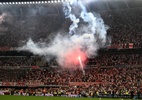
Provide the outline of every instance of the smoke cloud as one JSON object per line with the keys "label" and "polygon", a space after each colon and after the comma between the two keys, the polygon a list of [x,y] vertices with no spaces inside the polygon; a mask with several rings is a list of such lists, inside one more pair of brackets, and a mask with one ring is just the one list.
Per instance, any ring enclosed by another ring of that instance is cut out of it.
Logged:
{"label": "smoke cloud", "polygon": [[1,25],[3,21],[4,23],[5,19],[5,16],[6,18],[8,14],[6,13],[2,13],[2,15],[0,15],[0,23]]}
{"label": "smoke cloud", "polygon": [[[52,56],[56,57],[56,61],[57,61],[59,65],[65,68],[78,68],[82,69],[83,68],[79,67],[80,63],[80,61],[78,61],[78,57],[82,62],[85,62],[87,58],[88,58],[97,54],[97,50],[100,48],[105,46],[106,40],[106,35],[108,27],[105,25],[103,20],[99,15],[95,13],[87,12],[87,10],[82,1],[80,0],[71,0],[68,2],[64,2],[63,5],[63,10],[65,14],[65,17],[70,19],[72,22],[72,23],[69,28],[69,35],[67,32],[67,35],[62,35],[62,33],[57,34],[53,41],[52,40],[49,44],[43,43],[45,42],[39,43],[34,43],[30,38],[29,41],[24,46],[19,49],[20,50],[27,50],[34,53],[34,54],[41,55],[46,57],[46,59],[50,59],[48,55],[52,55]],[[77,16],[74,14],[74,10],[72,10],[76,7],[80,7],[78,8],[82,10],[79,12],[79,16]],[[86,23],[80,26],[78,24],[83,22]],[[82,65],[83,67],[85,66],[83,65]]]}
{"label": "smoke cloud", "polygon": [[13,22],[13,17],[10,13],[6,12],[5,12],[1,14],[0,17],[0,35],[6,34],[4,33],[8,31],[8,28],[4,25],[2,24],[5,23],[12,24]]}

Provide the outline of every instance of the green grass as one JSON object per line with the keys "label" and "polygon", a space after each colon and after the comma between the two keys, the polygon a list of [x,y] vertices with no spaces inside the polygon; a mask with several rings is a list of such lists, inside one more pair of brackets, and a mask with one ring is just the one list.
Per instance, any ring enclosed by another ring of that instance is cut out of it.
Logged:
{"label": "green grass", "polygon": [[[115,98],[106,98],[108,99],[104,98],[100,98],[102,99],[96,98],[76,98],[62,97],[46,97],[32,96],[0,96],[0,100],[122,100],[118,98],[117,99]],[[131,100],[129,99],[122,99],[125,100]]]}

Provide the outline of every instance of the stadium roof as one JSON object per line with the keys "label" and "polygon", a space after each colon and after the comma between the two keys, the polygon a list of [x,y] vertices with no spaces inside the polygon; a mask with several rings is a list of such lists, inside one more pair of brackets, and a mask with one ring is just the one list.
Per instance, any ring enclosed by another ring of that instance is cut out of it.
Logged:
{"label": "stadium roof", "polygon": [[[88,7],[89,10],[102,11],[110,10],[125,9],[133,8],[142,7],[142,0],[83,0],[83,2],[85,2]],[[0,1],[1,3],[10,2],[31,2],[29,1],[33,2],[44,1],[41,3],[44,3],[46,1],[47,4],[48,2],[48,1],[52,3],[57,3],[62,2],[67,0],[1,0]]]}
{"label": "stadium roof", "polygon": [[88,2],[90,10],[91,9],[92,11],[92,9],[96,11],[100,11],[113,10],[124,9],[128,9],[142,7],[142,0],[85,0]]}

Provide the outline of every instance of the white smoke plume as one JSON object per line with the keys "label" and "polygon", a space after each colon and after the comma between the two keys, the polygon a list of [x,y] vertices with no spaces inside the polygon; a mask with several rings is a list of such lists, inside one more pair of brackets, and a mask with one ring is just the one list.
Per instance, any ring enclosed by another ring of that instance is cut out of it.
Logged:
{"label": "white smoke plume", "polygon": [[[85,52],[85,54],[89,55],[87,56],[93,55],[98,48],[94,37],[93,34],[91,34],[75,35],[71,37],[67,36],[63,36],[58,34],[54,40],[49,44],[48,45],[45,43],[34,43],[30,38],[26,45],[19,49],[22,50],[27,50],[34,53],[35,54],[42,55],[46,57],[46,56],[51,55],[57,57],[56,59],[59,64],[64,67],[69,67],[67,68],[74,66],[74,62],[72,65],[70,62],[66,61],[68,58],[66,58],[68,54],[69,59],[71,59],[72,58],[70,54],[69,54],[70,52],[77,57],[75,53],[77,53],[77,55],[81,52]],[[82,51],[79,50],[81,49]],[[49,59],[48,57],[47,59]],[[74,57],[73,59],[75,59]]]}
{"label": "white smoke plume", "polygon": [[0,17],[0,24],[4,23],[2,22],[6,22],[10,23],[13,19],[13,16],[9,13],[5,12],[1,14]]}
{"label": "white smoke plume", "polygon": [[2,35],[9,30],[8,29],[8,28],[2,25],[4,21],[5,22],[9,24],[12,24],[13,22],[13,16],[9,13],[5,12],[1,14],[0,17],[0,35]]}
{"label": "white smoke plume", "polygon": [[[81,60],[85,61],[86,58],[84,57],[91,57],[92,55],[96,55],[97,51],[99,48],[104,46],[106,42],[106,35],[108,27],[104,24],[103,19],[97,14],[89,12],[87,12],[87,10],[82,1],[80,0],[71,0],[67,2],[64,2],[63,5],[63,9],[65,13],[66,18],[71,18],[69,19],[73,22],[72,23],[69,28],[69,34],[72,34],[70,35],[62,36],[62,33],[58,34],[52,42],[48,44],[44,43],[34,43],[30,38],[26,45],[19,49],[21,50],[27,50],[36,54],[44,56],[52,55],[55,56],[58,63],[60,65],[64,67],[71,68],[75,66],[76,66],[76,60],[73,59],[78,59],[78,54],[80,58],[80,54],[81,56]],[[77,17],[74,13],[72,9],[76,7],[76,6],[80,7],[81,11],[82,12],[77,12],[81,14],[80,15],[77,19]],[[82,19],[86,24],[80,27],[79,28],[78,22],[79,24]],[[51,58],[46,58],[49,59]]]}
{"label": "white smoke plume", "polygon": [[0,23],[1,25],[7,15],[7,13],[2,13],[4,14],[0,15]]}

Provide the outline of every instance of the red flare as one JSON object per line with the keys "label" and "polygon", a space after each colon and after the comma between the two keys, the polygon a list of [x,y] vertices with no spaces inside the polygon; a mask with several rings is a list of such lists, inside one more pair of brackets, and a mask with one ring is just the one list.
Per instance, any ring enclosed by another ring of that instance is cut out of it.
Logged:
{"label": "red flare", "polygon": [[65,57],[65,63],[64,61],[66,68],[73,68],[82,69],[80,67],[80,63],[78,58],[80,58],[83,64],[84,64],[85,60],[86,62],[87,56],[86,58],[86,53],[77,48],[78,49],[69,50],[71,51],[66,52]]}

